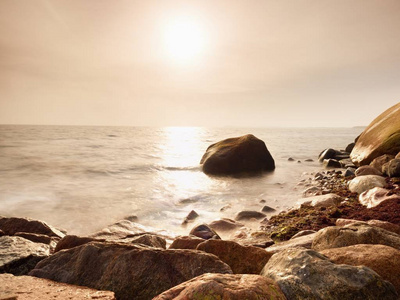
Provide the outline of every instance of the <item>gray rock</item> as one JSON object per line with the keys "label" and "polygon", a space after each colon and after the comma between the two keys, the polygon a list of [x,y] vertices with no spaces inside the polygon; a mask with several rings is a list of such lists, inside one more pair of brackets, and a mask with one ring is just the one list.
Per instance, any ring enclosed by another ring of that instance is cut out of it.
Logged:
{"label": "gray rock", "polygon": [[190,232],[189,235],[195,236],[204,239],[208,240],[209,239],[221,239],[220,237],[209,225],[205,224],[195,226]]}
{"label": "gray rock", "polygon": [[356,169],[351,167],[348,167],[345,172],[344,175],[344,177],[348,177],[356,175],[355,174]]}
{"label": "gray rock", "polygon": [[345,151],[348,153],[352,153],[351,152],[353,149],[355,145],[354,141],[353,143],[348,144],[346,148],[345,147]]}
{"label": "gray rock", "polygon": [[235,220],[237,221],[254,219],[261,219],[266,217],[266,215],[264,213],[256,211],[241,211],[235,216]]}
{"label": "gray rock", "polygon": [[386,186],[386,182],[384,177],[375,175],[364,175],[366,176],[362,176],[356,177],[349,182],[349,189],[351,192],[355,192],[359,194],[363,193],[363,192],[376,187],[384,187]]}
{"label": "gray rock", "polygon": [[342,165],[338,160],[334,159],[327,159],[323,160],[323,167],[326,168],[342,168]]}
{"label": "gray rock", "polygon": [[392,284],[384,280],[377,274],[369,268],[361,266],[338,265],[333,263],[326,257],[315,251],[307,249],[291,249],[285,250],[273,255],[260,274],[272,279],[277,282],[287,299],[293,300],[302,299],[316,300],[321,299],[360,300],[393,299],[398,299],[397,293]]}

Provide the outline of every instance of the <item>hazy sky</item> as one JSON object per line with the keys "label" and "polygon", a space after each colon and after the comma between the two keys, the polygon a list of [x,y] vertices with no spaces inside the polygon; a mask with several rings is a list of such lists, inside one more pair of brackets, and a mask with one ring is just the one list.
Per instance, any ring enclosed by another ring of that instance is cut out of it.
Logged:
{"label": "hazy sky", "polygon": [[63,0],[0,0],[0,124],[136,125],[141,126],[233,126],[237,127],[302,126],[347,126],[366,125],[381,112],[400,101],[400,0],[243,0],[159,1]]}

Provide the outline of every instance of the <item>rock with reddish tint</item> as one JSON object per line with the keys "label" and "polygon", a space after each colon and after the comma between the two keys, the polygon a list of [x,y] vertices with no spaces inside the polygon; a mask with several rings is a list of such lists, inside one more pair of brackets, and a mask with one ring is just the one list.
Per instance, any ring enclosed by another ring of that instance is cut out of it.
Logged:
{"label": "rock with reddish tint", "polygon": [[384,177],[375,175],[366,175],[364,176],[360,176],[353,179],[348,183],[350,191],[356,193],[360,194],[371,189],[376,187],[380,187],[382,188],[386,186],[387,185]]}
{"label": "rock with reddish tint", "polygon": [[224,274],[204,274],[189,281],[183,283],[169,290],[154,298],[153,300],[167,300],[190,299],[208,299],[253,300],[267,299],[282,300],[286,300],[286,298],[276,283],[270,279],[259,275],[241,274],[234,275]]}
{"label": "rock with reddish tint", "polygon": [[400,177],[400,159],[393,159],[388,163],[387,168],[385,173],[390,177]]}
{"label": "rock with reddish tint", "polygon": [[276,281],[287,299],[327,299],[356,300],[398,299],[397,293],[392,284],[384,280],[377,274],[367,267],[359,266],[340,265],[333,263],[326,257],[315,251],[307,249],[286,249],[274,255],[273,255],[260,274]]}
{"label": "rock with reddish tint", "polygon": [[31,276],[50,279],[55,281],[90,287],[96,289],[113,291],[118,299],[150,299],[166,290],[183,282],[205,273],[232,273],[230,267],[221,261],[214,255],[194,250],[168,250],[144,248],[138,245],[107,242],[90,242],[90,243],[59,252],[42,261],[30,272]]}
{"label": "rock with reddish tint", "polygon": [[336,226],[343,226],[358,223],[364,223],[369,225],[372,226],[378,227],[395,233],[400,235],[400,226],[389,222],[378,220],[361,221],[352,219],[337,219],[336,222]]}
{"label": "rock with reddish tint", "polygon": [[249,211],[245,210],[247,211],[242,211],[238,213],[235,217],[235,220],[238,221],[256,219],[261,219],[266,217],[266,214],[262,213],[263,212],[253,211]]}
{"label": "rock with reddish tint", "polygon": [[144,234],[140,234],[136,236],[127,238],[120,240],[120,242],[135,244],[139,244],[148,246],[156,248],[166,249],[166,240],[162,237],[155,234],[146,233]]}
{"label": "rock with reddish tint", "polygon": [[332,261],[337,264],[344,264],[356,266],[362,265],[371,269],[377,273],[385,280],[390,281],[396,289],[399,294],[400,292],[400,250],[388,246],[382,245],[358,244],[360,245],[356,245],[345,247],[332,249],[328,249],[321,251],[321,254],[325,255]]}
{"label": "rock with reddish tint", "polygon": [[204,173],[214,175],[232,175],[240,173],[250,173],[267,171],[271,171],[275,169],[275,163],[264,142],[253,135],[249,134],[240,137],[227,139],[211,145],[207,149],[200,162]]}
{"label": "rock with reddish tint", "polygon": [[67,235],[58,242],[54,252],[57,252],[61,250],[68,249],[79,246],[94,241],[106,241],[104,240],[91,238],[89,237],[81,237],[73,235]]}
{"label": "rock with reddish tint", "polygon": [[180,236],[175,239],[169,247],[169,249],[196,249],[199,244],[205,241],[204,240],[204,239],[194,236]]}
{"label": "rock with reddish tint", "polygon": [[368,165],[364,165],[356,169],[355,174],[355,176],[375,175],[381,176],[383,175],[382,172],[377,169],[373,167]]}
{"label": "rock with reddish tint", "polygon": [[29,276],[14,276],[11,274],[0,274],[0,299],[5,300],[33,300],[56,299],[63,299],[86,300],[90,299],[107,300],[115,300],[114,292],[108,291],[100,291],[88,288],[55,282],[50,280],[37,278]]}
{"label": "rock with reddish tint", "polygon": [[10,273],[16,275],[22,275],[26,274],[33,269],[38,262],[49,256],[50,249],[49,245],[41,243],[35,243],[21,237],[13,236],[2,236],[0,239],[0,273]]}
{"label": "rock with reddish tint", "polygon": [[387,163],[393,159],[394,159],[394,155],[390,155],[384,154],[374,159],[369,165],[374,168],[381,172],[382,173],[386,173],[384,172],[383,171],[383,166]]}
{"label": "rock with reddish tint", "polygon": [[227,231],[234,230],[236,229],[245,226],[241,223],[240,223],[228,218],[223,218],[219,220],[212,221],[209,225],[213,230],[220,231]]}
{"label": "rock with reddish tint", "polygon": [[190,232],[189,235],[191,235],[202,238],[207,240],[210,239],[221,239],[217,233],[211,228],[206,224],[196,225]]}
{"label": "rock with reddish tint", "polygon": [[313,233],[309,234],[290,239],[290,240],[277,243],[267,248],[266,249],[267,252],[272,253],[277,253],[286,249],[293,248],[302,248],[311,249],[312,244],[314,239],[316,235],[316,233]]}
{"label": "rock with reddish tint", "polygon": [[299,206],[302,205],[307,205],[315,207],[324,207],[335,206],[339,204],[343,201],[343,198],[339,196],[336,194],[331,193],[329,194],[328,194],[299,199],[298,202],[297,202]]}
{"label": "rock with reddish tint", "polygon": [[359,197],[359,201],[360,203],[368,208],[374,207],[378,205],[384,201],[394,199],[400,199],[400,195],[394,194],[389,190],[384,188],[379,187],[375,187],[360,194]]}
{"label": "rock with reddish tint", "polygon": [[400,235],[394,233],[381,228],[361,223],[356,223],[354,224],[346,225],[342,227],[332,226],[321,229],[316,235],[312,244],[312,249],[319,251],[327,249],[343,247],[359,244],[378,244],[385,245],[400,249]]}
{"label": "rock with reddish tint", "polygon": [[272,254],[268,253],[262,248],[250,246],[243,246],[233,241],[213,240],[207,240],[197,246],[197,250],[199,250],[216,255],[224,262],[230,266],[234,274],[259,274],[264,266],[270,258]]}
{"label": "rock with reddish tint", "polygon": [[56,237],[61,238],[65,236],[65,233],[53,227],[42,221],[27,218],[5,217],[0,217],[0,229],[7,235],[13,235],[18,232],[30,233],[44,235],[52,237]]}

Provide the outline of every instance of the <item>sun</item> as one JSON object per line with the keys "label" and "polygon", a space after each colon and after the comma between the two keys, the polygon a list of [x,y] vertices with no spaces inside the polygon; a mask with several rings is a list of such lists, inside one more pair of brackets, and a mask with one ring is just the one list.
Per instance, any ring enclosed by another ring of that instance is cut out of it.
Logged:
{"label": "sun", "polygon": [[164,40],[167,53],[169,58],[175,62],[182,63],[192,63],[201,56],[204,51],[205,43],[204,31],[201,25],[197,20],[187,17],[180,17],[172,20],[166,24],[164,34]]}

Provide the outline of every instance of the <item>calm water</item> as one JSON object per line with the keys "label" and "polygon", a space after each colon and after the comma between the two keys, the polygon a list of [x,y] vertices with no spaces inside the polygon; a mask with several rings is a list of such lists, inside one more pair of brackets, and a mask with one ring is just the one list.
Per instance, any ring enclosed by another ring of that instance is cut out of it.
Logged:
{"label": "calm water", "polygon": [[[141,224],[183,233],[189,230],[179,225],[192,208],[200,214],[199,221],[208,221],[223,217],[232,217],[241,209],[261,209],[260,199],[266,200],[266,204],[281,210],[291,207],[300,196],[302,190],[295,187],[304,172],[313,172],[321,169],[317,157],[320,151],[328,147],[342,149],[363,130],[359,128],[279,129],[153,128],[121,127],[45,126],[23,126],[1,125],[0,133],[0,215],[29,217],[43,220],[55,226],[63,228],[72,234],[87,234],[129,215],[137,215]],[[236,178],[210,177],[202,173],[199,162],[205,150],[210,144],[229,137],[239,136],[250,133],[265,141],[276,163],[276,170],[272,173],[253,178],[240,179]],[[230,208],[221,213],[220,208],[229,204]],[[302,163],[287,161],[290,156]],[[303,162],[310,157],[315,162]]]}

